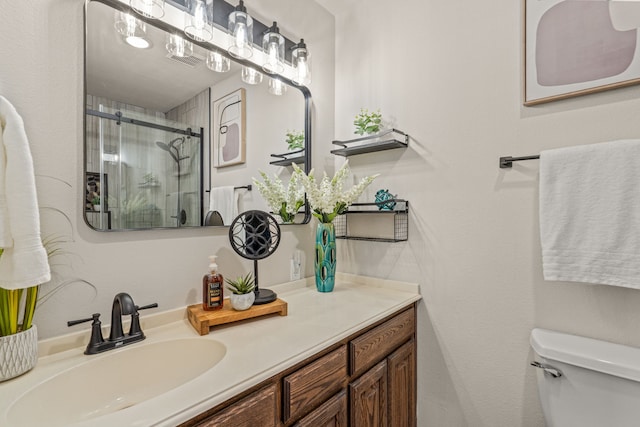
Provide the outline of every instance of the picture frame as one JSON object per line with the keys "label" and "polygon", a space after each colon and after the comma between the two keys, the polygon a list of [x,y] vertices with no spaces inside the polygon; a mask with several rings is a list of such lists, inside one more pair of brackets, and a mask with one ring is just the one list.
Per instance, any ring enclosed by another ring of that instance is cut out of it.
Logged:
{"label": "picture frame", "polygon": [[524,105],[528,106],[639,84],[640,80],[640,43],[637,38],[640,25],[640,2],[598,0],[594,1],[554,0],[524,0]]}
{"label": "picture frame", "polygon": [[108,212],[108,185],[107,174],[103,174],[100,178],[100,174],[95,172],[86,172],[85,183],[85,210],[89,211]]}
{"label": "picture frame", "polygon": [[244,88],[240,88],[212,102],[212,145],[211,149],[213,166],[217,168],[225,167],[245,163],[246,159],[246,143],[245,139],[246,131],[246,92]]}

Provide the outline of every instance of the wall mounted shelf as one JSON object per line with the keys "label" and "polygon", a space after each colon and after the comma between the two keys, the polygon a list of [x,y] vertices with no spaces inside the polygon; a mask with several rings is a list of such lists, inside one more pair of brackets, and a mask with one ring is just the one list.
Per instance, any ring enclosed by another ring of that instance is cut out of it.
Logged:
{"label": "wall mounted shelf", "polygon": [[409,141],[409,135],[397,129],[389,129],[373,135],[344,141],[335,140],[331,143],[342,147],[342,148],[332,150],[330,153],[346,157],[353,155],[361,154],[399,148],[407,148]]}
{"label": "wall mounted shelf", "polygon": [[353,203],[345,214],[337,216],[334,220],[336,238],[341,239],[373,241],[384,242],[398,242],[408,240],[408,221],[409,201],[402,199],[393,199],[384,202],[389,203],[395,202],[394,208],[390,210],[382,209],[381,211],[376,203]]}
{"label": "wall mounted shelf", "polygon": [[271,165],[280,166],[288,166],[294,163],[299,164],[305,162],[305,153],[303,148],[299,150],[291,151],[286,153],[280,154],[273,154],[269,155],[280,160],[275,160],[270,162]]}

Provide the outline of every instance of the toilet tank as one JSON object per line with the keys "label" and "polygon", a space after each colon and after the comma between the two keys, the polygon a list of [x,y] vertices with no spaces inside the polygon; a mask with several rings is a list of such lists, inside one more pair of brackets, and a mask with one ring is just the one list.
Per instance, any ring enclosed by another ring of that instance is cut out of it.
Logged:
{"label": "toilet tank", "polygon": [[[537,369],[538,390],[546,422],[548,427],[640,427],[640,349],[543,329],[534,329],[531,334],[530,343],[536,355],[534,360],[549,366],[548,370]],[[554,377],[554,369],[560,372],[560,376]]]}

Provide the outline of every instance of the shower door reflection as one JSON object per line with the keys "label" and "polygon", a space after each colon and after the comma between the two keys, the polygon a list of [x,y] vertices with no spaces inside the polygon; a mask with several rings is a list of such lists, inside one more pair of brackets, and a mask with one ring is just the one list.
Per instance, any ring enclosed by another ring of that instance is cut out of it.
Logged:
{"label": "shower door reflection", "polygon": [[121,229],[171,228],[197,226],[202,225],[202,162],[201,129],[166,119],[157,114],[152,115],[122,108],[116,109],[98,105],[97,109],[87,109],[87,173],[95,173],[106,178],[109,190],[107,203],[101,203],[99,214],[87,211],[85,216],[89,225],[98,230]]}

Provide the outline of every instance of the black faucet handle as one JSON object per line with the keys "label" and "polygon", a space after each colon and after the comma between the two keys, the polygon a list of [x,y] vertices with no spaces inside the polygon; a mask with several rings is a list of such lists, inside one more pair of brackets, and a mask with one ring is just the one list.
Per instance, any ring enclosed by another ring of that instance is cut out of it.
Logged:
{"label": "black faucet handle", "polygon": [[136,305],[134,313],[132,314],[129,335],[132,336],[140,335],[144,337],[144,335],[141,329],[139,318],[139,314],[138,311],[153,308],[158,307],[158,303],[154,303],[140,307]]}
{"label": "black faucet handle", "polygon": [[135,305],[136,311],[148,309],[153,308],[159,307],[157,303],[154,303],[140,307]]}
{"label": "black faucet handle", "polygon": [[99,319],[100,313],[95,313],[89,318],[81,319],[69,321],[67,323],[68,327],[70,327],[79,324],[91,321],[96,321]]}

